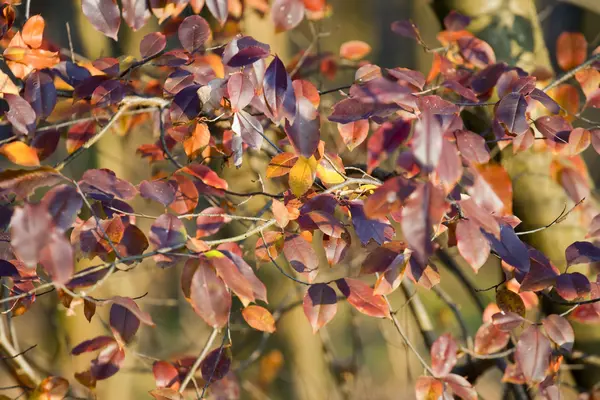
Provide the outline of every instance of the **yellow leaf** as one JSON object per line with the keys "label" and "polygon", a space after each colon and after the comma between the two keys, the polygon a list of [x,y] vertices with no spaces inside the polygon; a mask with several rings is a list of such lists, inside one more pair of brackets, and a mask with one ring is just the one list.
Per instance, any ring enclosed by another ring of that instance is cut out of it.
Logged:
{"label": "yellow leaf", "polygon": [[524,302],[519,294],[507,289],[500,289],[496,294],[496,302],[498,306],[502,311],[515,313],[521,316],[521,317],[525,317],[526,312],[526,308]]}
{"label": "yellow leaf", "polygon": [[37,152],[26,144],[19,141],[15,141],[5,145],[0,148],[0,152],[5,156],[12,162],[19,165],[24,166],[39,166],[40,164]]}
{"label": "yellow leaf", "polygon": [[289,180],[289,184],[293,194],[297,197],[301,196],[309,190],[313,183],[316,175],[317,166],[317,162],[314,156],[307,158],[300,156],[290,171]]}
{"label": "yellow leaf", "polygon": [[[324,158],[321,159],[317,167],[317,175],[321,180],[327,188],[344,182],[345,178],[339,173],[336,171],[344,171],[343,165],[340,160],[339,160],[334,157],[330,157],[331,163],[328,159]],[[332,162],[336,164],[334,169]]]}

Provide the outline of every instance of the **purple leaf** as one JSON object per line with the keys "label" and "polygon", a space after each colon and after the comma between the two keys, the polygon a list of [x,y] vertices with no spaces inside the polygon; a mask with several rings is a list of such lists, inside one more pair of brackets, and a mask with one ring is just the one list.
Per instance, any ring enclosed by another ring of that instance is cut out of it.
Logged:
{"label": "purple leaf", "polygon": [[334,105],[332,114],[329,116],[329,120],[333,122],[343,123],[344,124],[366,119],[372,116],[375,111],[375,108],[373,104],[366,104],[357,99],[352,98],[348,98],[342,100]]}
{"label": "purple leaf", "polygon": [[565,255],[568,266],[579,264],[596,262],[600,261],[600,247],[597,246],[590,242],[578,241],[570,245],[565,251]]}
{"label": "purple leaf", "polygon": [[525,132],[529,129],[525,114],[527,107],[527,103],[523,95],[516,93],[510,93],[501,99],[496,110],[496,117],[499,122],[505,125],[506,129],[511,133],[517,134],[521,134]]}
{"label": "purple leaf", "polygon": [[172,214],[163,214],[157,218],[150,228],[150,232],[148,237],[151,244],[157,249],[166,248],[175,248],[184,246],[187,239],[187,233],[182,221]]}
{"label": "purple leaf", "polygon": [[298,26],[304,17],[305,8],[302,0],[275,0],[271,7],[271,16],[276,28],[276,32],[281,32],[290,30]]}
{"label": "purple leaf", "polygon": [[172,182],[168,181],[162,181],[158,180],[154,181],[149,181],[143,180],[139,186],[139,190],[141,197],[152,200],[156,201],[164,205],[165,207],[172,203],[175,199],[176,190],[175,186]]}
{"label": "purple leaf", "polygon": [[528,248],[519,238],[515,233],[513,228],[509,225],[505,224],[500,224],[500,241],[495,236],[484,231],[484,233],[491,245],[493,250],[499,255],[501,259],[521,272],[524,273],[528,272],[530,268],[530,261]]}
{"label": "purple leaf", "polygon": [[61,233],[55,231],[50,234],[46,245],[41,251],[39,257],[39,261],[51,278],[54,283],[63,284],[67,283],[72,277],[74,269],[74,251],[68,239]]}
{"label": "purple leaf", "polygon": [[281,117],[285,117],[289,119],[293,119],[296,113],[296,101],[292,82],[281,60],[276,56],[269,65],[265,73],[263,84],[264,98],[268,108],[273,115],[275,121],[279,121]]}
{"label": "purple leaf", "polygon": [[234,117],[231,129],[241,137],[244,143],[255,149],[260,149],[263,142],[263,127],[256,117],[255,117],[243,110],[234,113]]}
{"label": "purple leaf", "polygon": [[206,0],[206,5],[211,13],[220,24],[222,26],[224,25],[227,19],[229,10],[228,9],[228,0]]}
{"label": "purple leaf", "polygon": [[249,36],[244,36],[242,37],[237,37],[230,42],[225,48],[222,58],[223,63],[231,67],[241,67],[250,65],[261,59],[267,58],[270,54],[270,45],[260,42]]}
{"label": "purple leaf", "polygon": [[35,205],[26,203],[23,207],[15,208],[10,224],[11,244],[15,253],[19,259],[24,262],[27,267],[34,268],[38,261],[40,252],[48,240],[48,235],[51,230],[52,224],[52,217],[45,205],[41,204]]}
{"label": "purple leaf", "polygon": [[92,169],[85,172],[79,184],[82,185],[86,185],[81,189],[85,192],[92,192],[96,191],[125,200],[132,200],[137,194],[137,190],[132,184],[125,180],[116,177],[115,173],[113,171],[106,169]]}
{"label": "purple leaf", "polygon": [[591,289],[590,283],[587,277],[580,273],[576,272],[574,273],[566,273],[559,275],[556,279],[556,284],[555,289],[562,298],[568,301],[572,301],[583,298],[589,294]]}
{"label": "purple leaf", "polygon": [[294,147],[297,153],[309,159],[316,150],[320,141],[320,117],[317,110],[311,102],[306,97],[300,97],[297,104],[295,117],[292,124],[287,120],[285,124],[285,131],[291,143]]}
{"label": "purple leaf", "polygon": [[232,109],[235,112],[243,109],[251,102],[255,94],[255,89],[249,77],[243,73],[234,73],[229,78],[227,85],[228,94]]}
{"label": "purple leaf", "polygon": [[572,125],[562,117],[557,115],[555,116],[547,116],[538,118],[535,122],[536,127],[546,138],[555,142],[567,143],[569,138],[570,133],[573,129]]}
{"label": "purple leaf", "polygon": [[[140,53],[143,58],[147,58],[155,56],[166,48],[166,39],[165,35],[159,32],[152,32],[152,33],[145,35],[140,44]],[[129,1],[135,1],[131,0]]]}
{"label": "purple leaf", "polygon": [[394,229],[385,218],[377,219],[371,219],[367,218],[364,212],[363,203],[359,201],[352,201],[349,206],[352,217],[352,223],[357,234],[362,244],[365,245],[372,239],[381,245],[386,242],[391,240],[394,234]]}
{"label": "purple leaf", "polygon": [[80,195],[74,187],[65,184],[63,185],[56,186],[45,194],[41,202],[45,206],[52,217],[56,228],[64,232],[70,228],[75,220],[83,204],[83,200]]}
{"label": "purple leaf", "polygon": [[452,9],[445,17],[443,21],[444,27],[449,31],[460,31],[465,29],[469,25],[471,18],[460,13]]}
{"label": "purple leaf", "polygon": [[29,74],[25,82],[24,98],[31,105],[37,116],[39,118],[43,119],[48,117],[53,111],[57,101],[57,94],[52,77],[46,72],[36,70]]}
{"label": "purple leaf", "polygon": [[5,93],[4,98],[7,102],[9,106],[9,110],[6,114],[7,119],[12,125],[13,129],[14,129],[21,134],[26,135],[34,132],[36,124],[36,112],[28,102],[19,95]]}
{"label": "purple leaf", "polygon": [[463,157],[471,162],[478,164],[485,164],[489,162],[490,156],[488,148],[485,140],[482,136],[470,131],[462,130],[455,133],[457,146]]}
{"label": "purple leaf", "polygon": [[522,333],[516,346],[515,358],[528,382],[537,383],[543,381],[546,376],[546,372],[549,366],[551,351],[551,343],[542,333],[538,326],[532,325]]}

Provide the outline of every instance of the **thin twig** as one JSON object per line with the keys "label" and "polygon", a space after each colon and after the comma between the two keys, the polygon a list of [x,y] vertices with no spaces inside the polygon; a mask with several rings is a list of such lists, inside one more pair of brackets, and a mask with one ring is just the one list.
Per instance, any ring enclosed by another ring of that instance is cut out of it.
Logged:
{"label": "thin twig", "polygon": [[596,61],[600,60],[600,53],[594,55],[589,58],[583,63],[572,69],[556,79],[546,86],[542,91],[546,92],[555,87],[565,82],[575,75],[579,71],[584,69],[591,65]]}
{"label": "thin twig", "polygon": [[218,328],[214,328],[206,342],[200,354],[185,377],[179,389],[179,393],[183,393],[185,389],[194,375],[199,366],[210,350],[218,334],[219,330]]}
{"label": "thin twig", "polygon": [[517,232],[516,235],[524,235],[531,234],[542,231],[551,227],[556,224],[563,222],[574,209],[585,201],[585,198],[583,198],[575,204],[572,208],[567,211],[567,207],[565,203],[564,209],[561,212],[558,217],[556,217],[553,221],[546,225],[542,227],[527,231]]}
{"label": "thin twig", "polygon": [[462,347],[461,350],[465,353],[477,359],[487,360],[496,359],[500,359],[508,356],[514,353],[517,349],[513,347],[502,352],[490,354],[479,354],[467,348]]}

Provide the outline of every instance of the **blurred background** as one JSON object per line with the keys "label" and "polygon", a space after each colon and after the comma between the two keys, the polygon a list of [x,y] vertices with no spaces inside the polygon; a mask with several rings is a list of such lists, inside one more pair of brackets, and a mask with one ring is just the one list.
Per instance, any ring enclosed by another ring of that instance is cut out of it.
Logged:
{"label": "blurred background", "polygon": [[[390,322],[366,317],[355,312],[344,302],[339,303],[338,313],[332,323],[314,336],[300,306],[293,308],[278,321],[276,333],[269,337],[250,329],[241,318],[237,302],[232,320],[232,352],[236,367],[259,347],[262,355],[239,373],[237,383],[242,399],[414,399],[414,381],[423,371]],[[536,65],[556,70],[555,40],[562,31],[584,32],[592,50],[600,44],[600,0],[484,0],[330,0],[333,15],[317,23],[319,31],[329,33],[319,41],[319,50],[338,53],[341,44],[349,40],[362,40],[370,44],[373,50],[368,59],[375,64],[390,68],[401,66],[428,73],[432,57],[409,40],[391,33],[390,24],[395,20],[412,19],[420,29],[425,42],[437,47],[436,35],[441,29],[440,18],[450,9],[456,8],[474,17],[477,34],[493,46],[499,60],[520,64],[530,72]],[[174,360],[183,356],[197,356],[211,331],[186,302],[179,287],[180,267],[161,270],[151,261],[146,261],[130,272],[117,273],[95,294],[102,298],[118,295],[136,297],[148,292],[138,303],[153,316],[156,328],[141,326],[137,341],[127,354],[125,367],[115,376],[98,384],[98,399],[149,399],[148,391],[155,387],[151,370],[154,359]],[[88,368],[90,357],[69,355],[72,347],[84,340],[107,333],[107,310],[101,310],[90,324],[84,317],[81,304],[68,313],[57,303],[56,294],[52,293],[38,299],[30,311],[13,319],[21,349],[38,344],[28,355],[33,365],[51,375],[62,375],[75,385],[77,395],[84,397],[89,394],[73,380],[73,373]],[[82,14],[80,0],[31,0],[31,14],[41,14],[46,22],[45,38],[64,48],[69,48],[67,22],[70,27],[74,51],[88,58],[128,55],[139,58],[139,43],[144,34],[161,29],[154,18],[140,31],[132,32],[123,22],[117,43],[97,32]],[[87,168],[108,168],[135,184],[152,176],[156,171],[135,153],[138,145],[155,141],[153,126],[149,123],[123,135],[108,135],[90,152],[69,166],[67,174],[78,179]],[[243,32],[271,45],[274,52],[288,62],[312,40],[307,21],[291,32],[276,34],[269,19],[250,12],[241,23]],[[279,310],[302,299],[304,290],[277,273],[271,265],[263,264],[257,275],[267,284],[270,310]],[[481,313],[452,274],[440,266],[441,286],[460,306],[472,336],[481,324]],[[254,155],[241,170],[224,168],[222,172],[233,190],[240,192],[257,189],[259,174],[270,160],[268,155]],[[437,332],[460,333],[451,311],[433,292],[417,289]],[[390,298],[399,319],[422,354],[428,354],[409,308],[407,294],[398,289]],[[482,398],[489,400],[503,398],[500,370],[491,367],[478,381],[476,386]],[[501,279],[500,268],[494,259],[476,276],[469,267],[461,264],[462,269],[477,288],[489,287]],[[324,272],[323,276],[339,277],[355,273],[366,255],[366,250],[355,249],[341,265]],[[322,78],[318,85],[324,89],[351,84],[354,72],[339,70],[334,79]],[[365,162],[364,146],[350,153],[338,146],[345,163]],[[133,205],[137,212],[158,215],[163,211],[139,198]],[[254,199],[238,207],[250,216],[264,205],[264,199]],[[598,158],[591,148],[586,155],[592,176],[598,183]],[[334,123],[323,126],[323,137],[331,145],[338,133]],[[241,233],[246,228],[233,222],[218,235],[225,237]],[[243,243],[248,261],[254,265],[254,238]],[[0,387],[13,384],[0,363]],[[324,113],[339,98],[334,95],[322,100]],[[276,192],[284,187],[278,182],[265,182],[267,191]],[[146,232],[152,220],[138,220],[140,227]],[[492,300],[493,291],[479,294],[486,302]],[[590,333],[589,343],[600,346],[599,338]],[[3,393],[16,398],[23,391],[13,390]],[[600,120],[600,116],[586,113],[587,118]],[[77,268],[88,265],[83,260]]]}

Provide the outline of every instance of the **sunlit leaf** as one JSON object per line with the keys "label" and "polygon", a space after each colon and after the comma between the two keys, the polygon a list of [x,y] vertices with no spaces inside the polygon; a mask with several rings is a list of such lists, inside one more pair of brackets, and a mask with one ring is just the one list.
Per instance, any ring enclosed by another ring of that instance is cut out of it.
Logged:
{"label": "sunlit leaf", "polygon": [[251,305],[246,307],[242,311],[242,315],[245,321],[253,328],[260,331],[271,333],[275,332],[275,320],[272,314],[268,310],[263,307],[255,305]]}

